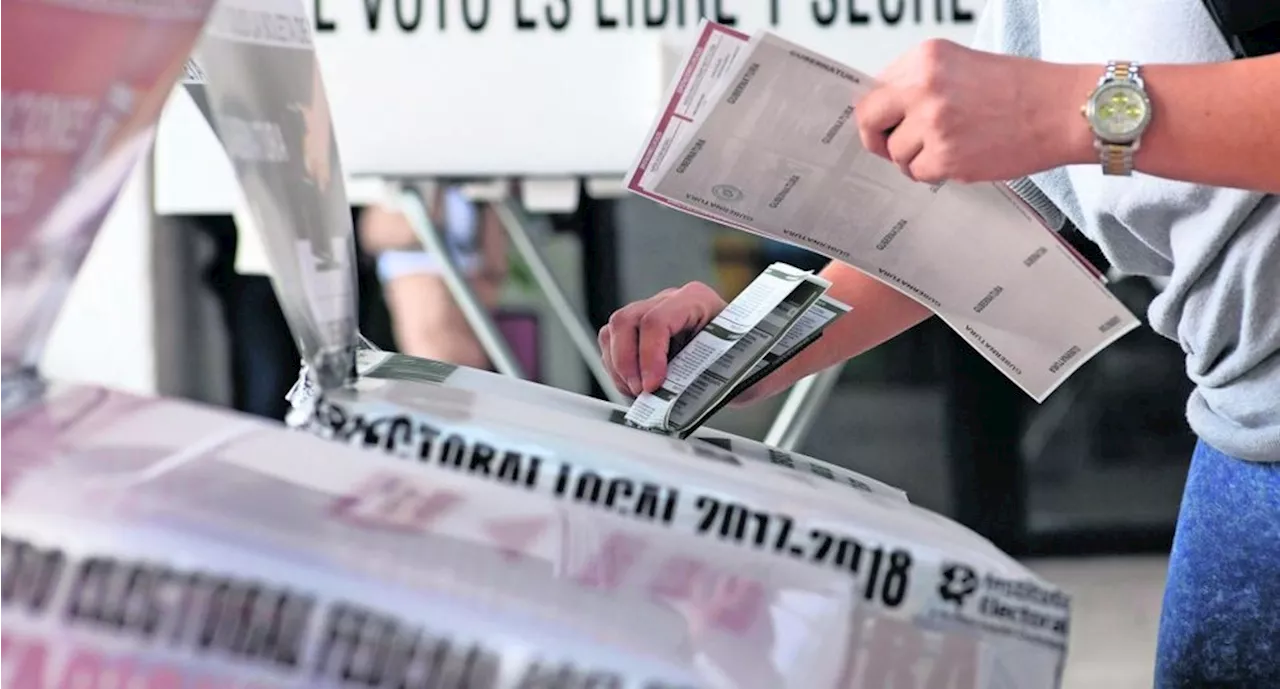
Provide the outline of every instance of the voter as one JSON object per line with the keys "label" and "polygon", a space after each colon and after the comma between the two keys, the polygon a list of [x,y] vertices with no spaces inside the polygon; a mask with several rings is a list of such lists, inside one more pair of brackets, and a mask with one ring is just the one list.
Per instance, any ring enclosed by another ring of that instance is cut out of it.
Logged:
{"label": "voter", "polygon": [[[1189,0],[1155,2],[988,0],[974,50],[937,39],[923,44],[893,63],[855,109],[863,146],[895,163],[905,175],[922,182],[1014,181],[1013,187],[1045,197],[1100,247],[1112,265],[1123,272],[1161,278],[1168,284],[1147,313],[1152,328],[1181,345],[1195,390],[1187,404],[1187,421],[1200,439],[1192,459],[1169,567],[1156,659],[1157,686],[1280,686],[1280,352],[1280,135],[1280,55],[1243,57],[1240,38],[1223,30],[1205,3]],[[833,297],[853,306],[851,314],[832,325],[822,339],[736,401],[740,404],[778,393],[802,377],[868,350],[928,318],[927,308],[842,263],[825,267]],[[633,394],[657,389],[666,374],[667,343],[675,333],[707,323],[725,304],[709,286],[693,282],[621,308],[598,334],[603,358],[618,387]]]}

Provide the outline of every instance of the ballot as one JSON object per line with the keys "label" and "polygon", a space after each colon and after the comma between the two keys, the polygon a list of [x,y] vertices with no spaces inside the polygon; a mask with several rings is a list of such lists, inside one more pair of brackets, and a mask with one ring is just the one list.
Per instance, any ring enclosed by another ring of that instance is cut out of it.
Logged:
{"label": "ballot", "polygon": [[669,362],[667,376],[657,391],[642,393],[633,403],[625,418],[627,425],[684,438],[704,423],[716,411],[817,340],[826,327],[850,308],[825,294],[831,283],[811,272],[776,262],[758,277],[708,324],[696,332]]}
{"label": "ballot", "polygon": [[750,36],[704,20],[626,180],[630,191],[694,215],[775,240],[806,248],[854,267],[931,309],[986,359],[1038,402],[1093,356],[1139,324],[1137,319],[1107,290],[1101,276],[1004,184],[919,183],[905,177],[897,167],[862,148],[854,115],[859,100],[873,87],[873,80],[855,69],[764,31]]}

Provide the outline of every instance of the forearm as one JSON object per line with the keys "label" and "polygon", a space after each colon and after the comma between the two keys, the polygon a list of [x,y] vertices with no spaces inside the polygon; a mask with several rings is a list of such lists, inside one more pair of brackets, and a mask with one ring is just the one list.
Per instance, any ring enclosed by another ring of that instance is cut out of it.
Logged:
{"label": "forearm", "polygon": [[405,216],[399,212],[376,204],[367,207],[361,215],[358,231],[362,248],[367,254],[375,256],[383,251],[398,250],[421,250],[422,246]]}
{"label": "forearm", "polygon": [[931,315],[928,309],[901,293],[842,263],[833,261],[820,274],[833,283],[828,293],[831,297],[852,306],[851,312],[836,320],[814,344],[793,358],[742,396],[741,403],[750,403],[770,396],[788,388],[798,380],[869,350],[918,324]]}
{"label": "forearm", "polygon": [[[1149,64],[1141,67],[1145,85],[1152,102],[1152,119],[1134,159],[1135,169],[1146,174],[1198,184],[1280,193],[1280,110],[1280,54],[1227,62],[1185,65]],[[1098,162],[1091,131],[1078,110],[1104,70],[1102,65],[1077,65],[1072,88],[1063,89],[1075,102],[1054,107],[1060,112],[1067,107],[1059,126],[1069,144],[1062,164],[1088,164]]]}

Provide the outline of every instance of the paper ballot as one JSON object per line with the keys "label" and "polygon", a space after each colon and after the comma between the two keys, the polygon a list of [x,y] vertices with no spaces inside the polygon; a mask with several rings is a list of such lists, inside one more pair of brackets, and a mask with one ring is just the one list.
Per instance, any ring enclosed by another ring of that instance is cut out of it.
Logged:
{"label": "paper ballot", "polygon": [[670,361],[667,378],[656,392],[640,394],[630,409],[625,420],[629,425],[686,438],[722,406],[766,376],[818,339],[826,327],[850,308],[824,294],[831,283],[819,277],[785,264],[775,263],[758,277],[719,314],[696,334]]}
{"label": "paper ballot", "polygon": [[930,308],[995,366],[1039,402],[1092,356],[1138,325],[1138,321],[1105,287],[1098,275],[1004,184],[914,183],[893,165],[862,148],[853,117],[858,100],[872,88],[871,77],[764,31],[752,37],[704,20],[628,179],[629,190],[692,214],[820,253],[855,267]]}

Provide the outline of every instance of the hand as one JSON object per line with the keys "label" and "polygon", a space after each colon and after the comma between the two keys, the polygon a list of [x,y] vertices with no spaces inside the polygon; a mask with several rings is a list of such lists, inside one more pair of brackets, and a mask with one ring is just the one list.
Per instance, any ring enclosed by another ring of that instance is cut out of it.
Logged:
{"label": "hand", "polygon": [[879,78],[877,86],[855,106],[861,140],[868,150],[897,164],[911,179],[931,183],[951,180],[960,182],[1005,181],[1067,164],[1093,161],[1092,135],[1079,110],[1102,71],[1086,65],[1064,65],[973,50],[948,41],[935,39],[925,42],[893,63]]}
{"label": "hand", "polygon": [[632,303],[616,311],[605,326],[599,331],[598,340],[604,364],[620,391],[633,396],[657,390],[666,376],[668,347],[673,337],[685,330],[701,328],[725,308],[726,303],[713,289],[703,283],[691,282],[682,287],[665,290],[650,298]]}

